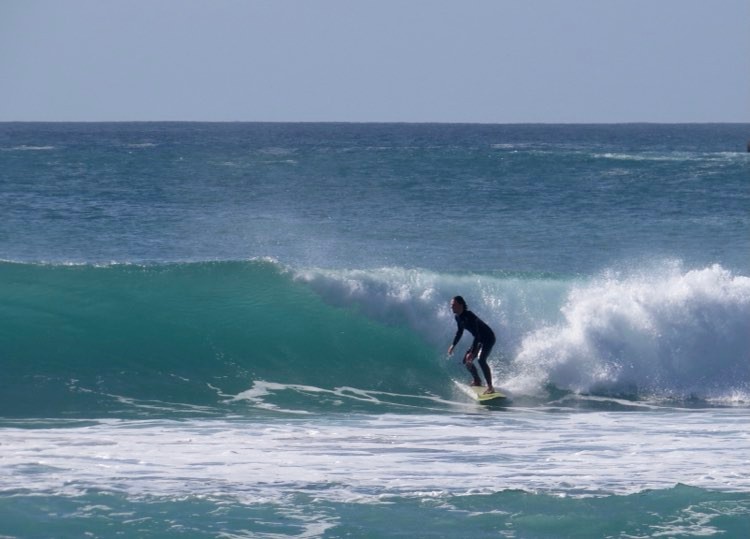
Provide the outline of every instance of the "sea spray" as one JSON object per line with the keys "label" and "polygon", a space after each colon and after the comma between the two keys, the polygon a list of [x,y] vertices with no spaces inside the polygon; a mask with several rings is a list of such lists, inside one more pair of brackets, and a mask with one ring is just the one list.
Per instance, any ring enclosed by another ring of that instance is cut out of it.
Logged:
{"label": "sea spray", "polygon": [[539,324],[557,318],[560,301],[564,298],[571,281],[559,277],[529,274],[491,273],[440,273],[428,270],[392,267],[367,270],[345,270],[307,269],[296,272],[297,279],[307,283],[329,304],[354,309],[381,323],[408,327],[437,350],[447,349],[456,328],[449,306],[450,300],[454,295],[463,295],[471,308],[491,325],[499,337],[498,344],[504,356],[509,356],[522,335]]}

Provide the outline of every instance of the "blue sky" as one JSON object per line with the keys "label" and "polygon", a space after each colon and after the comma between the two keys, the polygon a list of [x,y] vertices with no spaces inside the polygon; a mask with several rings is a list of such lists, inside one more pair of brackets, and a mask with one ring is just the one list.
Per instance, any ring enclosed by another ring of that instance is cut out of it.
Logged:
{"label": "blue sky", "polygon": [[579,123],[622,122],[750,122],[750,1],[744,0],[233,0],[1,0],[0,5],[0,121],[134,121],[183,120],[228,121],[368,121],[516,123],[520,122]]}

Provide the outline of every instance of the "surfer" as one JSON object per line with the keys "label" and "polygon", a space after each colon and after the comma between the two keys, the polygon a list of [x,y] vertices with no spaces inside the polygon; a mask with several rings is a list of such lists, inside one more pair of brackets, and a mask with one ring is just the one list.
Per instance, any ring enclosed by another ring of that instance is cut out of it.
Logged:
{"label": "surfer", "polygon": [[487,361],[496,340],[494,333],[490,327],[468,308],[466,302],[462,296],[455,296],[451,301],[451,308],[457,324],[457,331],[448,352],[450,356],[453,352],[454,348],[461,338],[464,330],[468,330],[474,337],[473,343],[464,355],[463,362],[473,377],[471,386],[482,386],[481,381],[476,367],[473,362],[477,359],[487,383],[485,394],[495,393],[492,381],[491,371]]}

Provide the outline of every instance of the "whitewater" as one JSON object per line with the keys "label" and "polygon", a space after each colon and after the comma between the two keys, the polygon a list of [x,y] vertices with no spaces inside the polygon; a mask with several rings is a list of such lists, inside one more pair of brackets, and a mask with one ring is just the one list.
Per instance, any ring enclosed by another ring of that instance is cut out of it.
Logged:
{"label": "whitewater", "polygon": [[[750,125],[497,126],[475,125],[126,123],[122,124],[0,124],[0,537],[399,537],[747,537],[750,528],[750,155],[742,152]],[[499,404],[478,405],[454,387],[469,378],[457,358],[445,355],[456,328],[448,303],[459,293],[499,337],[490,359],[495,385],[509,397]]]}

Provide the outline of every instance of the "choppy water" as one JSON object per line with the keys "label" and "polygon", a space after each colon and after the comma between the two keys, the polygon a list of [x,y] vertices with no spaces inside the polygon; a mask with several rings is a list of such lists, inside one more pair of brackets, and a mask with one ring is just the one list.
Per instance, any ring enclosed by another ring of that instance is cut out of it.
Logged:
{"label": "choppy water", "polygon": [[[280,124],[0,124],[0,365],[0,535],[12,537],[83,536],[222,537],[465,536],[546,537],[747,536],[750,528],[750,155],[742,152],[750,133],[748,125],[515,126]],[[468,376],[445,352],[455,329],[447,301],[460,293],[499,336],[491,362],[496,385],[510,396],[502,405],[479,406],[455,390],[454,382]]]}

